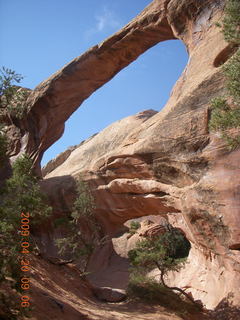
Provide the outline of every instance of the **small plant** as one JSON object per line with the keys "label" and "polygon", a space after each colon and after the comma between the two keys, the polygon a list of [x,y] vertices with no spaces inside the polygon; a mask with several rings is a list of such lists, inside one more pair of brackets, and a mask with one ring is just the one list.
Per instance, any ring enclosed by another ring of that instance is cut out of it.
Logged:
{"label": "small plant", "polygon": [[76,190],[78,195],[74,203],[73,211],[72,215],[74,219],[75,223],[80,217],[84,218],[82,217],[88,218],[93,216],[93,209],[95,208],[94,203],[94,199],[92,195],[86,182],[84,182],[80,177],[77,182],[77,186]]}
{"label": "small plant", "polygon": [[77,197],[74,203],[73,207],[73,211],[71,215],[70,219],[62,218],[58,219],[55,223],[55,225],[59,225],[63,223],[67,229],[69,236],[62,238],[56,240],[56,244],[60,255],[67,255],[75,259],[82,257],[83,258],[82,262],[82,272],[85,273],[87,268],[90,257],[96,245],[100,244],[100,239],[99,234],[100,230],[100,226],[93,213],[94,207],[94,199],[90,192],[89,188],[86,183],[80,177],[77,183]]}
{"label": "small plant", "polygon": [[131,235],[135,234],[138,229],[139,229],[141,225],[140,222],[136,221],[131,221],[130,225],[129,232]]}
{"label": "small plant", "polygon": [[240,13],[239,15],[240,9],[240,4],[239,0],[228,0],[226,4],[225,10],[225,14],[222,25],[222,31],[226,41],[234,45],[240,45]]}
{"label": "small plant", "polygon": [[240,43],[240,4],[239,0],[228,0],[225,9],[225,14],[222,25],[220,23],[224,37],[236,51],[234,55],[221,67],[226,80],[226,95],[221,97],[214,98],[211,102],[211,117],[209,123],[209,127],[210,131],[219,131],[222,133],[222,137],[225,141],[230,151],[236,148],[240,145],[240,136],[230,136],[229,129],[240,127],[240,105],[239,107],[240,99],[240,51],[239,47]]}
{"label": "small plant", "polygon": [[226,141],[229,151],[234,150],[240,145],[240,136],[232,137],[227,134],[223,134],[222,136],[225,141]]}
{"label": "small plant", "polygon": [[226,245],[226,243],[229,237],[229,232],[228,228],[223,222],[221,218],[221,217],[214,216],[209,213],[209,212],[204,210],[199,210],[201,211],[197,212],[194,211],[190,213],[189,214],[190,223],[194,225],[198,231],[202,236],[203,240],[207,247],[213,249],[211,250],[215,250],[216,244],[216,238],[222,245]]}
{"label": "small plant", "polygon": [[20,74],[18,74],[14,71],[8,68],[3,67],[0,70],[0,114],[6,115],[7,113],[20,119],[22,119],[27,110],[26,104],[26,100],[28,96],[29,91],[25,89],[18,86],[14,85],[14,83],[20,83],[23,78]]}
{"label": "small plant", "polygon": [[[223,72],[226,78],[226,86],[228,94],[233,98],[235,103],[239,108],[240,98],[240,49],[238,49],[236,53],[231,57],[227,63],[222,66]],[[239,33],[240,35],[240,30]]]}
{"label": "small plant", "polygon": [[0,269],[1,271],[0,282],[9,276],[15,279],[17,275],[17,271],[19,267],[16,263],[19,252],[20,234],[16,231],[19,229],[21,212],[30,213],[32,225],[37,224],[50,215],[51,208],[45,203],[46,199],[44,195],[40,190],[38,183],[38,179],[32,174],[32,161],[26,154],[16,160],[12,167],[13,171],[12,176],[6,181],[5,186],[1,189],[0,198],[1,205],[0,210],[0,262]]}
{"label": "small plant", "polygon": [[209,126],[210,130],[215,131],[222,130],[220,131],[225,131],[226,129],[240,127],[240,110],[239,108],[235,109],[231,109],[227,102],[227,100],[223,97],[216,97],[218,98],[214,98],[211,102],[211,120],[209,124]]}

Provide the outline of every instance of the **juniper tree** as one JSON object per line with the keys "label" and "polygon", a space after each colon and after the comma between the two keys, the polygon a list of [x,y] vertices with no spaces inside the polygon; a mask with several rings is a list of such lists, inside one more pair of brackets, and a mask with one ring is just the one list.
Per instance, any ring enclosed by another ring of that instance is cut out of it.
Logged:
{"label": "juniper tree", "polygon": [[130,274],[130,290],[134,289],[136,292],[141,284],[147,278],[147,274],[155,268],[159,269],[159,281],[165,288],[179,292],[193,302],[194,301],[188,294],[178,287],[170,287],[166,284],[165,279],[166,275],[171,271],[175,271],[177,272],[185,265],[190,246],[189,242],[185,239],[184,235],[178,229],[172,228],[171,230],[167,231],[163,234],[157,235],[146,239],[140,240],[136,243],[136,248],[129,251],[128,255],[132,266]]}
{"label": "juniper tree", "polygon": [[95,205],[94,200],[87,183],[83,181],[82,177],[79,178],[76,184],[76,191],[77,195],[75,201],[73,205],[73,210],[70,217],[64,217],[60,218],[55,221],[55,227],[63,224],[65,229],[67,232],[67,236],[60,238],[56,240],[56,246],[57,244],[59,254],[63,256],[66,255],[71,258],[76,259],[82,258],[82,272],[85,273],[88,265],[89,260],[94,249],[100,242],[100,225],[95,217],[94,212]]}
{"label": "juniper tree", "polygon": [[23,78],[23,76],[8,68],[2,67],[0,70],[0,115],[14,116],[21,119],[24,115],[27,109],[26,102],[29,92],[29,90],[20,87],[15,84],[19,84]]}
{"label": "juniper tree", "polygon": [[[14,318],[14,313],[18,319],[19,312],[12,307],[14,304],[14,299],[9,297],[9,292],[5,292],[2,288],[10,283],[12,287],[18,291],[16,292],[21,292],[20,279],[22,275],[20,262],[21,243],[23,238],[20,227],[21,213],[29,213],[30,217],[30,230],[31,232],[31,227],[40,223],[50,214],[51,209],[46,203],[46,198],[40,189],[38,179],[32,172],[32,168],[33,164],[31,159],[26,155],[24,155],[17,159],[12,167],[12,175],[5,183],[4,187],[1,188],[0,193],[0,308],[10,311],[13,310],[13,314],[10,314],[12,320]],[[30,232],[29,239],[32,244],[29,250],[33,249],[33,244]]]}

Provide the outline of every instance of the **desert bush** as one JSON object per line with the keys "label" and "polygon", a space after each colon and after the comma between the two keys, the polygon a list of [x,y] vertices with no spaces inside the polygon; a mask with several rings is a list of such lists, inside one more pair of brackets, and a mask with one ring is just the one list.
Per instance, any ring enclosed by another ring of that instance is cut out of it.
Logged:
{"label": "desert bush", "polygon": [[50,214],[51,209],[46,203],[46,199],[45,195],[41,192],[37,177],[32,173],[32,168],[33,164],[31,160],[28,155],[23,155],[22,157],[18,158],[15,162],[12,167],[12,176],[6,181],[5,186],[2,190],[2,198],[1,202],[2,204],[1,209],[7,220],[8,216],[12,222],[15,216],[18,220],[18,214],[22,212],[29,212],[32,218],[32,223],[35,224]]}
{"label": "desert bush", "polygon": [[63,223],[68,235],[66,237],[60,238],[56,240],[56,246],[57,244],[59,254],[63,256],[66,255],[71,258],[76,259],[82,258],[82,272],[85,272],[91,255],[94,249],[100,242],[100,238],[99,234],[101,229],[99,223],[95,217],[93,211],[95,207],[94,203],[94,199],[86,182],[83,181],[81,177],[80,177],[77,182],[76,190],[77,196],[74,203],[72,212],[70,218],[61,218],[56,221],[55,226]]}
{"label": "desert bush", "polygon": [[[23,273],[20,268],[20,256],[22,237],[20,230],[21,212],[28,213],[30,214],[30,226],[40,223],[48,216],[52,209],[45,203],[45,197],[40,190],[38,180],[32,172],[32,160],[26,155],[24,155],[16,160],[12,167],[12,176],[6,181],[5,185],[0,191],[0,289],[1,301],[5,301],[2,310],[8,310],[10,319],[20,319],[20,314],[19,303],[17,304],[18,308],[13,307],[17,298],[19,301],[18,292],[22,291],[20,284],[20,280],[23,275]],[[3,289],[7,287],[11,287],[11,290],[7,289]],[[33,249],[33,243],[29,250]],[[22,308],[20,312],[25,312]],[[11,292],[11,297],[9,296],[9,292]]]}
{"label": "desert bush", "polygon": [[226,41],[234,45],[236,45],[234,44],[240,45],[240,13],[239,15],[240,9],[240,4],[239,0],[228,0],[226,3],[225,10],[225,14],[222,25],[222,30]]}
{"label": "desert bush", "polygon": [[[236,53],[229,59],[229,61],[222,66],[223,72],[226,78],[226,88],[228,93],[233,99],[237,106],[239,107],[240,99],[240,49],[238,49]],[[240,15],[240,10],[239,12],[239,17]]]}
{"label": "desert bush", "polygon": [[210,131],[220,131],[222,137],[225,141],[229,149],[232,150],[239,146],[240,142],[240,136],[230,136],[229,129],[240,127],[240,105],[239,107],[240,99],[240,51],[239,47],[240,43],[240,4],[239,0],[228,0],[226,3],[224,19],[221,25],[220,23],[224,37],[234,49],[237,49],[233,56],[224,64],[222,66],[222,71],[225,77],[225,96],[222,96],[212,99],[210,105],[211,115],[209,123],[209,127]]}
{"label": "desert bush", "polygon": [[211,103],[211,120],[209,124],[209,126],[210,130],[215,131],[225,131],[226,129],[240,127],[240,110],[239,108],[233,109],[232,110],[224,97],[218,97],[214,99],[213,99]]}
{"label": "desert bush", "polygon": [[[45,203],[46,199],[39,187],[38,180],[31,171],[32,165],[32,160],[27,156],[25,155],[16,160],[12,167],[13,171],[12,176],[6,181],[5,186],[1,189],[0,198],[1,207],[0,208],[0,271],[1,269],[0,278],[0,282],[9,277],[13,278],[15,280],[19,278],[19,265],[17,262],[20,249],[20,245],[22,237],[19,231],[20,226],[21,212],[25,213],[29,212],[32,225],[39,223],[47,217],[51,211],[51,208]],[[17,280],[14,285],[18,286]]]}
{"label": "desert bush", "polygon": [[26,102],[27,96],[28,98],[29,91],[14,84],[15,83],[20,83],[23,78],[20,74],[18,74],[14,71],[8,68],[2,67],[0,70],[0,114],[4,115],[7,114],[14,116],[20,119],[24,116],[27,110]]}
{"label": "desert bush", "polygon": [[[177,287],[169,287],[165,282],[165,277],[169,271],[179,271],[185,265],[187,256],[190,249],[190,244],[179,229],[172,228],[163,234],[152,237],[147,239],[139,240],[136,245],[136,248],[129,251],[128,255],[132,266],[130,270],[130,279],[128,289],[131,295],[138,291],[144,295],[151,297],[154,299],[157,293],[157,290],[163,287],[168,290],[173,291],[178,291],[194,303],[193,299],[181,289]],[[159,284],[154,280],[147,278],[147,274],[155,268],[156,268],[160,271]],[[144,291],[147,290],[148,294]]]}
{"label": "desert bush", "polygon": [[139,229],[141,225],[140,226],[140,222],[136,221],[131,221],[130,225],[129,232],[131,235],[135,234],[138,229]]}
{"label": "desert bush", "polygon": [[[129,258],[132,266],[130,270],[130,276],[127,290],[128,296],[132,299],[140,299],[152,303],[156,303],[182,316],[183,315],[197,313],[201,309],[200,305],[196,304],[192,298],[180,288],[167,286],[164,279],[169,271],[178,271],[185,265],[187,256],[190,248],[190,245],[181,232],[177,229],[173,229],[169,232],[167,232],[163,235],[156,236],[150,239],[145,239],[138,242],[136,248],[129,252]],[[160,275],[160,279],[158,282],[155,277],[150,277],[148,273],[155,268],[158,268]],[[187,300],[183,299],[181,296],[173,291],[177,291],[184,295]]]}

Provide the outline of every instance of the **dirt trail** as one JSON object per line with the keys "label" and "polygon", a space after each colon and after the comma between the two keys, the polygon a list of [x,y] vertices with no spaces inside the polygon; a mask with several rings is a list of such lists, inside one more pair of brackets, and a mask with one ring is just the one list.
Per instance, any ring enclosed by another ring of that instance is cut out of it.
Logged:
{"label": "dirt trail", "polygon": [[81,280],[77,271],[73,266],[57,266],[35,257],[32,257],[32,264],[31,287],[32,287],[31,298],[33,307],[32,315],[32,319],[43,320],[51,320],[55,319],[68,320],[128,320],[136,320],[179,320],[183,318],[168,312],[163,308],[159,306],[148,305],[141,303],[133,302],[111,303],[101,303],[94,298],[89,287],[85,282]]}

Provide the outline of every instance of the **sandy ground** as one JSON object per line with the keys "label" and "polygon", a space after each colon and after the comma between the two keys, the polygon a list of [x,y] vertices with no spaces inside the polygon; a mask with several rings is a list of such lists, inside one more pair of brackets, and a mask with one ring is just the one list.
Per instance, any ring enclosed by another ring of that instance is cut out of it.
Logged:
{"label": "sandy ground", "polygon": [[78,271],[72,266],[57,266],[35,257],[33,257],[32,263],[31,286],[31,297],[33,309],[32,314],[32,319],[43,320],[51,320],[55,319],[62,320],[93,320],[97,319],[112,320],[125,320],[129,319],[134,320],[179,320],[183,318],[168,312],[163,308],[159,306],[148,305],[141,303],[134,302],[110,303],[103,303],[96,300],[92,295],[89,285],[80,279]]}

